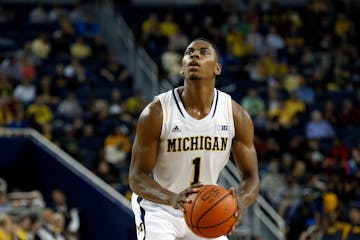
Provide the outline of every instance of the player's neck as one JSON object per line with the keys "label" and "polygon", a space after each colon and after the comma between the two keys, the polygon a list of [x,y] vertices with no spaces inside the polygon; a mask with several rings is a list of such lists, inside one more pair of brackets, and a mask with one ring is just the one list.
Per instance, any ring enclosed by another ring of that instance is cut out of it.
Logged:
{"label": "player's neck", "polygon": [[192,116],[197,118],[201,118],[207,115],[211,108],[214,96],[214,88],[209,84],[206,85],[202,84],[185,84],[185,86],[179,88],[179,94],[182,100],[184,106],[188,113]]}

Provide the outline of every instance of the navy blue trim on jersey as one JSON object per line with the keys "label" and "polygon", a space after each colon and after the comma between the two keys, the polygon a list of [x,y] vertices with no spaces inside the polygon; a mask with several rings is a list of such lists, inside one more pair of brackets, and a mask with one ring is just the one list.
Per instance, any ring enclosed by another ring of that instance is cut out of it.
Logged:
{"label": "navy blue trim on jersey", "polygon": [[218,98],[219,94],[217,89],[216,92],[216,97],[214,111],[212,117],[213,118],[216,112],[217,107],[218,103],[218,100],[219,96]]}
{"label": "navy blue trim on jersey", "polygon": [[175,93],[175,89],[172,90],[172,91],[174,99],[179,110],[182,116],[185,118],[185,117],[182,111],[181,110],[180,106],[177,100]]}
{"label": "navy blue trim on jersey", "polygon": [[143,223],[144,231],[144,239],[142,240],[145,240],[146,233],[145,220],[145,210],[142,206],[141,208],[140,202],[141,202],[143,198],[139,196],[137,197],[137,201],[138,203],[140,208],[141,214],[140,218],[142,223]]}

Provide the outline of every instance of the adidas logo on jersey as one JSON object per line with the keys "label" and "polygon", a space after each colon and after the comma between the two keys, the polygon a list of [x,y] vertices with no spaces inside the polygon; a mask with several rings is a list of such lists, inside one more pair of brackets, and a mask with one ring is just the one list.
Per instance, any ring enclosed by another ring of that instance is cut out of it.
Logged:
{"label": "adidas logo on jersey", "polygon": [[172,132],[181,132],[180,128],[176,125],[175,126],[172,130]]}

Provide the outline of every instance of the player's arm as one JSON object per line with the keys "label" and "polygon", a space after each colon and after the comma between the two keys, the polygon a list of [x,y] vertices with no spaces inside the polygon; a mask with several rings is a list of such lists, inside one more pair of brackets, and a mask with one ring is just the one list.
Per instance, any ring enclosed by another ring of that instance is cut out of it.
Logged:
{"label": "player's arm", "polygon": [[176,208],[182,208],[182,203],[190,201],[185,197],[194,191],[192,189],[188,189],[179,194],[170,191],[164,188],[150,176],[156,163],[162,126],[162,110],[159,100],[155,100],[146,107],[141,114],[138,120],[136,136],[133,144],[132,155],[129,173],[129,185],[133,192],[134,192],[143,198],[153,202],[172,206]]}
{"label": "player's arm", "polygon": [[241,219],[243,212],[247,208],[255,201],[259,191],[258,161],[256,152],[253,141],[254,139],[254,129],[252,121],[248,114],[240,105],[233,101],[232,103],[234,123],[235,129],[235,136],[232,143],[232,152],[234,159],[241,174],[242,178],[242,183],[239,188],[237,198],[239,206],[239,219]]}

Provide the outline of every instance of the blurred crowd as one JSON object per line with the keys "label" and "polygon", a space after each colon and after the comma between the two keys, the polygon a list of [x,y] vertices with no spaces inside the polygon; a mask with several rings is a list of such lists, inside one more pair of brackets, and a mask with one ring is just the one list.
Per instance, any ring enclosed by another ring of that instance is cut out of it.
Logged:
{"label": "blurred crowd", "polygon": [[60,189],[53,189],[50,203],[45,203],[42,194],[38,190],[28,191],[14,190],[9,192],[7,188],[7,184],[5,180],[0,178],[0,240],[79,240],[80,219],[78,209],[69,206],[67,202],[66,193]]}
{"label": "blurred crowd", "polygon": [[247,110],[253,119],[255,127],[255,142],[260,163],[261,183],[261,193],[286,221],[287,239],[360,239],[360,92],[359,23],[358,16],[360,9],[358,1],[314,0],[302,5],[299,1],[205,1],[199,6],[178,7],[130,6],[121,7],[125,18],[135,32],[140,44],[146,48],[158,65],[161,75],[161,79],[176,87],[182,80],[180,73],[182,55],[187,44],[196,37],[207,37],[220,47],[223,71],[217,82],[217,87],[227,92]]}
{"label": "blurred crowd", "polygon": [[131,146],[134,134],[136,119],[146,102],[140,92],[132,90],[133,79],[126,68],[112,51],[111,47],[107,46],[100,34],[98,25],[92,15],[90,5],[79,3],[75,5],[46,4],[36,4],[10,4],[0,4],[0,127],[19,128],[30,127],[34,128],[89,169],[122,193],[129,196],[129,190],[127,186],[127,176]]}
{"label": "blurred crowd", "polygon": [[[255,143],[260,163],[261,193],[286,221],[288,239],[359,239],[360,229],[360,100],[359,21],[357,17],[360,10],[358,1],[322,0],[312,0],[306,5],[290,5],[275,1],[205,1],[199,6],[168,7],[138,6],[130,4],[116,6],[135,33],[137,39],[148,51],[159,67],[160,81],[176,86],[182,81],[180,73],[183,52],[188,43],[196,37],[205,37],[215,42],[221,51],[222,75],[218,78],[217,87],[227,92],[248,111],[253,119],[255,128]],[[133,78],[121,61],[112,52],[101,37],[99,27],[87,5],[79,3],[75,6],[31,4],[19,8],[16,4],[0,4],[0,126],[15,128],[33,127],[123,194],[131,196],[127,185],[127,172],[137,117],[146,103],[141,93],[133,90]],[[67,229],[64,219],[42,201],[40,218],[31,213],[15,215],[8,209],[15,207],[9,195],[2,193],[0,199],[0,233],[17,234],[24,227],[30,237],[21,239],[33,239],[39,229],[39,221],[49,223],[56,234],[61,235],[58,229]],[[23,193],[27,196],[34,194],[41,200],[41,192]]]}

